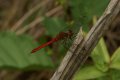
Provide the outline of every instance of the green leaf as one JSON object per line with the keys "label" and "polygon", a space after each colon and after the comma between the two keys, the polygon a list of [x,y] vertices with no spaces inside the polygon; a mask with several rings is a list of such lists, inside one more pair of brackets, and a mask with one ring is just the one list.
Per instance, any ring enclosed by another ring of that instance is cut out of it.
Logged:
{"label": "green leaf", "polygon": [[44,25],[47,30],[47,34],[52,35],[50,36],[54,36],[65,29],[67,26],[67,25],[62,19],[54,18],[45,18],[45,20],[43,22]]}
{"label": "green leaf", "polygon": [[93,16],[97,16],[98,17],[102,14],[106,7],[107,7],[109,0],[91,0],[93,1],[89,0],[70,0],[70,5],[72,13],[73,18],[75,21],[79,21],[79,23],[81,23],[84,27],[83,28],[85,31],[88,30],[89,23],[92,21]]}
{"label": "green leaf", "polygon": [[120,71],[120,48],[118,48],[112,56],[111,59],[110,67],[115,69],[119,69]]}
{"label": "green leaf", "polygon": [[102,76],[105,76],[105,73],[100,71],[101,70],[99,70],[94,66],[88,66],[86,67],[85,67],[79,70],[74,77],[73,80],[82,80],[93,79],[98,78]]}
{"label": "green leaf", "polygon": [[120,80],[120,70],[111,69],[113,70],[109,70],[106,74],[106,76],[101,77],[95,80]]}
{"label": "green leaf", "polygon": [[101,39],[93,51],[91,55],[92,58],[97,68],[103,71],[107,71],[109,66],[108,65],[110,61],[110,57],[108,52],[104,41],[102,37]]}
{"label": "green leaf", "polygon": [[27,68],[26,69],[38,68],[39,69],[47,67],[50,68],[48,67],[53,67],[53,66],[52,62],[50,58],[47,54],[47,53],[44,52],[44,50],[41,50],[37,52],[34,54],[32,54],[30,53],[32,49],[33,49],[37,46],[38,46],[31,37],[23,35],[21,36],[17,36],[13,33],[9,32],[1,32],[0,35],[0,68],[10,68],[23,69]]}

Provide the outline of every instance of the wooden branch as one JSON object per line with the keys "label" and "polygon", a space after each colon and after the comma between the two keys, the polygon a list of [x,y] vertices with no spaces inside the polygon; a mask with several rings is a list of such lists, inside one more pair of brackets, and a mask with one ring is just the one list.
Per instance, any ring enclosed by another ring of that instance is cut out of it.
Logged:
{"label": "wooden branch", "polygon": [[[68,51],[62,62],[60,66],[56,71],[51,79],[52,80],[68,80],[72,79],[73,76],[80,66],[81,67],[83,65],[93,49],[94,49],[99,40],[109,27],[110,26],[112,22],[116,17],[120,11],[120,0],[111,0],[107,8],[104,13],[97,22],[92,28],[89,32],[88,35],[84,38],[82,35],[78,34],[77,37],[72,46],[70,49],[70,51]],[[81,32],[82,31],[78,32],[81,33]]]}

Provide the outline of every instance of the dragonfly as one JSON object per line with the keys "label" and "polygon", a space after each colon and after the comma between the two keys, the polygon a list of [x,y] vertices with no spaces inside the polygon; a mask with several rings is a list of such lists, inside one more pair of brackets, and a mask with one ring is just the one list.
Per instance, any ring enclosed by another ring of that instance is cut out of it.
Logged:
{"label": "dragonfly", "polygon": [[70,30],[68,30],[65,32],[61,32],[57,35],[56,36],[56,37],[45,43],[41,45],[36,48],[35,48],[30,52],[33,53],[34,53],[38,51],[39,50],[40,50],[45,47],[51,45],[51,44],[59,41],[68,39],[72,39],[72,38],[74,34],[74,32],[73,31],[69,29]]}
{"label": "dragonfly", "polygon": [[[30,52],[33,53],[34,53],[40,50],[45,47],[57,42],[58,44],[61,43],[62,44],[63,42],[63,47],[67,49],[69,48],[76,36],[78,31],[80,30],[78,29],[80,29],[82,33],[82,28],[80,23],[75,24],[77,23],[72,23],[72,26],[64,28],[61,32],[57,33],[59,34],[57,35],[49,41],[35,48]],[[74,27],[73,28],[73,26],[74,26]]]}

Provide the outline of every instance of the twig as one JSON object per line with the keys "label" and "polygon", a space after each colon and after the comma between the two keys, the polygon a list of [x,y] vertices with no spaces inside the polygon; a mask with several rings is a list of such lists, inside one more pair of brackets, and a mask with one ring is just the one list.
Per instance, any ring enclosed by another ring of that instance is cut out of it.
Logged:
{"label": "twig", "polygon": [[[45,19],[43,17],[39,17],[37,18],[32,22],[29,24],[25,26],[21,29],[19,29],[16,33],[17,35],[18,33],[18,35],[23,33],[29,29],[35,27],[35,25],[36,25]],[[51,16],[55,14],[57,12],[62,10],[62,6],[59,6],[55,8],[50,11],[44,15],[48,16]]]}
{"label": "twig", "polygon": [[9,12],[11,12],[7,14],[9,15],[7,15],[5,23],[3,25],[3,29],[7,29],[10,23],[13,19],[15,16],[17,12],[19,3],[20,3],[19,0],[15,0],[12,7]]}
{"label": "twig", "polygon": [[47,4],[49,1],[50,0],[45,0],[47,1],[44,1],[36,6],[34,7],[28,12],[17,22],[15,23],[17,24],[13,25],[13,28],[12,26],[11,31],[15,31],[16,30],[22,25],[25,20],[29,18],[32,14],[43,6]]}
{"label": "twig", "polygon": [[89,32],[85,39],[83,40],[83,37],[81,37],[82,39],[79,40],[79,38],[77,42],[78,42],[77,47],[75,47],[73,52],[71,54],[70,51],[68,51],[66,56],[64,58],[60,66],[56,71],[51,79],[52,80],[68,80],[72,79],[73,76],[80,66],[81,67],[83,65],[90,54],[91,52],[94,48],[98,42],[99,40],[109,27],[110,26],[112,22],[116,17],[120,11],[120,0],[111,0],[107,8],[104,13],[94,26],[92,28]]}

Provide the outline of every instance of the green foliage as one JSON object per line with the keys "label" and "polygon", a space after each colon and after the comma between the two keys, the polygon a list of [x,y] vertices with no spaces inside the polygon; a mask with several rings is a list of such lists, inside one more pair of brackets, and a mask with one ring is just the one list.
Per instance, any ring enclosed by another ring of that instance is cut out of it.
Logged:
{"label": "green foliage", "polygon": [[78,72],[77,73],[75,76],[76,77],[72,80],[81,80],[92,79],[100,77],[106,75],[104,73],[99,70],[94,66],[89,66],[85,67]]}
{"label": "green foliage", "polygon": [[106,76],[101,77],[97,79],[93,79],[96,80],[119,80],[120,78],[120,70],[112,69],[111,69],[107,72]]}
{"label": "green foliage", "polygon": [[105,43],[103,39],[100,40],[100,41],[93,51],[91,55],[92,58],[97,68],[104,72],[105,71],[109,70],[108,69],[108,67],[107,67],[110,60],[109,54],[106,47]]}
{"label": "green foliage", "polygon": [[[24,69],[26,68],[27,71],[27,69],[31,69],[35,68],[33,69],[40,68],[38,69],[42,68],[41,69],[46,67],[51,68],[49,67],[53,67],[53,66],[52,62],[50,58],[44,50],[41,50],[36,53],[37,54],[32,54],[30,53],[32,49],[36,47],[37,45],[38,47],[37,43],[34,42],[31,37],[27,36],[23,35],[25,36],[17,36],[13,33],[9,32],[1,32],[0,35],[0,67],[3,68],[9,68]],[[39,53],[41,54],[38,54]]]}
{"label": "green foliage", "polygon": [[74,80],[92,80],[90,79],[95,80],[119,80],[120,78],[119,73],[120,75],[120,57],[119,59],[120,53],[120,49],[119,47],[111,57],[110,57],[107,50],[105,43],[103,39],[102,38],[94,50],[91,55],[91,57],[93,60],[94,64],[92,65],[81,68],[81,71],[80,69],[76,75],[75,74]]}
{"label": "green foliage", "polygon": [[120,48],[118,48],[112,56],[111,59],[111,63],[110,67],[115,69],[119,69],[120,71]]}
{"label": "green foliage", "polygon": [[[88,27],[94,16],[97,16],[98,17],[102,14],[106,7],[109,1],[110,0],[95,0],[91,1],[85,0],[70,0],[68,3],[68,4],[70,7],[71,13],[72,13],[71,17],[72,17],[75,24],[81,24],[84,30],[85,31],[87,32],[88,31]],[[50,36],[55,36],[55,35],[66,27],[68,26],[64,20],[59,18],[51,18],[47,17],[43,22],[43,23],[47,30],[47,34],[52,35]],[[62,0],[60,1],[58,0],[58,2],[61,2],[59,3],[64,4],[63,6],[65,5],[66,7],[66,0]],[[99,5],[95,5],[97,4],[99,3]],[[54,31],[55,30],[57,31]]]}
{"label": "green foliage", "polygon": [[70,5],[72,13],[73,19],[78,22],[82,24],[84,30],[87,31],[88,31],[88,27],[91,20],[92,21],[93,16],[97,16],[98,17],[102,14],[106,7],[109,1],[110,0],[91,0],[93,1],[89,0],[70,0]]}
{"label": "green foliage", "polygon": [[45,20],[43,22],[44,25],[47,30],[47,34],[51,35],[49,36],[54,36],[60,32],[65,28],[67,27],[67,24],[65,23],[66,22],[61,19],[57,18],[45,18]]}

